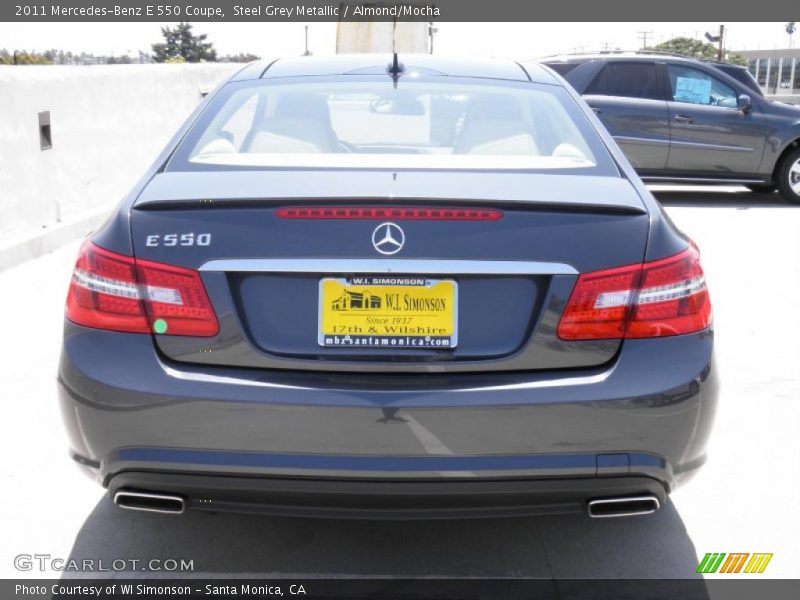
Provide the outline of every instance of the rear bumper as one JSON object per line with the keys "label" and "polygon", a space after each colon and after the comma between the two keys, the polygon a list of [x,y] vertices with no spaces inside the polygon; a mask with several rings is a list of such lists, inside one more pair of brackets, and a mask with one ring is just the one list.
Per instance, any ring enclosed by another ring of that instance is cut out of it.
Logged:
{"label": "rear bumper", "polygon": [[667,491],[662,483],[647,477],[614,477],[590,478],[432,481],[374,481],[331,479],[301,479],[270,477],[241,477],[128,471],[114,476],[109,480],[109,492],[113,499],[118,491],[141,491],[171,494],[185,499],[187,510],[256,513],[289,516],[377,519],[426,519],[545,515],[586,512],[588,500],[612,496],[616,497],[655,496],[660,506],[666,501]]}
{"label": "rear bumper", "polygon": [[[627,340],[614,364],[593,371],[466,375],[423,375],[387,376],[216,369],[167,363],[158,355],[149,336],[98,331],[67,324],[59,376],[59,396],[75,459],[107,487],[178,492],[189,486],[188,506],[197,508],[203,490],[216,493],[222,510],[236,510],[234,505],[293,506],[329,506],[332,497],[348,500],[364,497],[354,510],[369,512],[371,506],[393,512],[403,508],[382,497],[410,499],[428,483],[442,484],[435,493],[420,493],[422,513],[432,497],[433,507],[457,504],[448,500],[460,495],[478,514],[491,506],[573,505],[590,497],[642,492],[654,485],[664,496],[703,463],[719,389],[712,358],[712,332],[652,340]],[[314,492],[353,482],[358,493]],[[504,492],[478,492],[482,485]]]}

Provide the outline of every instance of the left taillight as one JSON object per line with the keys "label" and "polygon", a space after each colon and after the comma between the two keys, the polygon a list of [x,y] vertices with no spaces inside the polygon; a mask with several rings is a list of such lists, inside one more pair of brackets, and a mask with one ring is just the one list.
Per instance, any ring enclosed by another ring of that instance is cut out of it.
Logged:
{"label": "left taillight", "polygon": [[84,326],[117,331],[143,333],[152,331],[174,335],[206,337],[216,335],[219,329],[217,319],[199,274],[190,269],[137,259],[114,253],[87,242],[81,249],[73,273],[66,304],[66,316],[71,321]]}

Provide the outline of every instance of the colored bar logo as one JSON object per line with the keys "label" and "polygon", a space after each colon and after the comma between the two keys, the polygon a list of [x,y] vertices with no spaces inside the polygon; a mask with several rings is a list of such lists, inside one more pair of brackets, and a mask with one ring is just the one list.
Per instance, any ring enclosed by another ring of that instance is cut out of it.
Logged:
{"label": "colored bar logo", "polygon": [[773,555],[772,553],[732,553],[728,554],[724,553],[706,553],[704,557],[698,566],[696,572],[703,574],[725,573],[726,574],[744,573],[759,574],[764,572]]}

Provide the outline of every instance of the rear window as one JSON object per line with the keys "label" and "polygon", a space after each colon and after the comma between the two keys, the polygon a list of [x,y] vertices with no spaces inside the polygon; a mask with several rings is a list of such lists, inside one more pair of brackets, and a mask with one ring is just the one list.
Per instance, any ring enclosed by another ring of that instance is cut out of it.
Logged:
{"label": "rear window", "polygon": [[448,82],[401,79],[396,88],[389,77],[371,81],[353,80],[294,82],[259,81],[229,84],[214,99],[179,148],[169,168],[173,170],[224,168],[286,168],[299,167],[346,168],[474,169],[596,169],[599,161],[611,168],[601,141],[573,100],[561,87],[546,85],[504,85]]}
{"label": "rear window", "polygon": [[584,94],[647,99],[662,99],[658,89],[656,69],[654,63],[636,61],[638,62],[608,62],[586,90]]}

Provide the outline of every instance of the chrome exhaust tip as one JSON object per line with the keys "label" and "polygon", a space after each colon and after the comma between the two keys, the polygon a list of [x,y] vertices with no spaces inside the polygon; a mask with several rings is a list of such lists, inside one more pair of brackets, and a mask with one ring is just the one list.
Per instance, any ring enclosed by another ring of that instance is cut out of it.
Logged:
{"label": "chrome exhaust tip", "polygon": [[594,499],[587,502],[587,509],[588,515],[592,518],[604,518],[621,517],[650,514],[656,512],[660,507],[660,503],[658,499],[655,495],[649,494],[648,495]]}
{"label": "chrome exhaust tip", "polygon": [[115,505],[124,509],[140,511],[173,514],[182,514],[185,510],[185,501],[183,497],[169,494],[161,494],[120,490],[115,493],[113,499]]}

